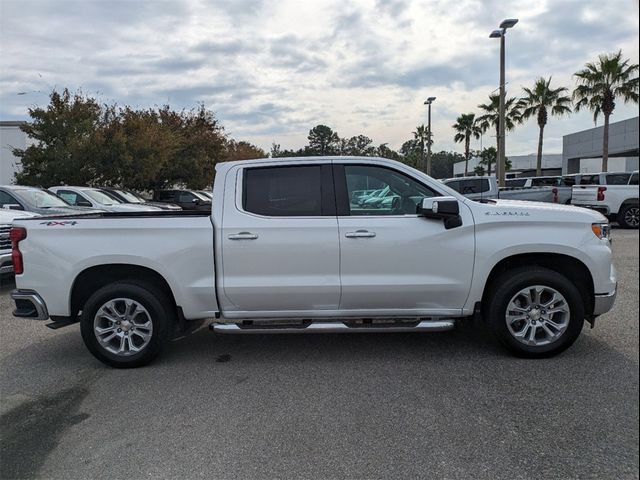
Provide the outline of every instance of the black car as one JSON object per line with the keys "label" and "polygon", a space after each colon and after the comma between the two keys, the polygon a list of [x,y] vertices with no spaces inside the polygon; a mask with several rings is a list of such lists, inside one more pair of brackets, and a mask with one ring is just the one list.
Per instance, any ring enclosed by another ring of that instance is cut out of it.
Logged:
{"label": "black car", "polygon": [[157,207],[166,210],[183,210],[180,206],[173,203],[157,202],[147,200],[133,192],[109,187],[100,187],[100,190],[111,197],[123,203],[134,204],[142,204]]}
{"label": "black car", "polygon": [[13,185],[4,185],[0,187],[0,208],[18,210],[22,210],[44,215],[73,214],[96,211],[95,209],[71,205],[63,199],[51,192],[43,188]]}
{"label": "black car", "polygon": [[185,210],[211,210],[212,201],[203,195],[191,190],[159,190],[154,192],[153,200],[159,202],[163,202],[177,204]]}

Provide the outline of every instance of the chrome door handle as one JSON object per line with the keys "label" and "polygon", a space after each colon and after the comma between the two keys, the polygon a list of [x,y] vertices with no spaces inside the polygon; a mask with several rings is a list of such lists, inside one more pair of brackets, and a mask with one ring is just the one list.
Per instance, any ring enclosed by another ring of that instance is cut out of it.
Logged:
{"label": "chrome door handle", "polygon": [[233,240],[253,240],[258,238],[258,235],[250,233],[251,232],[240,232],[240,233],[228,235],[228,239]]}
{"label": "chrome door handle", "polygon": [[345,233],[345,237],[348,238],[371,238],[376,236],[375,232],[370,232],[366,230],[358,230],[354,232],[349,232]]}

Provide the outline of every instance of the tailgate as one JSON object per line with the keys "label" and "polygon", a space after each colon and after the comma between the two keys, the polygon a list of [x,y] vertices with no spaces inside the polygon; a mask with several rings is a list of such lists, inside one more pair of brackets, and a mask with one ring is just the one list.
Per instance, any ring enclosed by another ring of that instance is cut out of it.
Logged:
{"label": "tailgate", "polygon": [[598,186],[574,186],[572,189],[572,198],[571,203],[575,205],[586,204],[591,205],[597,203]]}

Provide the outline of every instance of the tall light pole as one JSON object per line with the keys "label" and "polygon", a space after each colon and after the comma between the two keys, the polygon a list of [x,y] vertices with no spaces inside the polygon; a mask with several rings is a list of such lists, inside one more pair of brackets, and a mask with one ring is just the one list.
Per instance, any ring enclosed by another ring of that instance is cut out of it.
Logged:
{"label": "tall light pole", "polygon": [[499,29],[495,30],[490,34],[490,38],[500,38],[500,89],[499,112],[498,143],[498,158],[496,164],[496,172],[498,179],[498,184],[501,188],[505,186],[505,139],[506,135],[505,114],[505,38],[507,29],[512,28],[518,21],[518,19],[505,19],[500,25]]}
{"label": "tall light pole", "polygon": [[431,175],[431,115],[431,105],[436,99],[436,97],[428,97],[424,104],[428,106],[428,116],[427,139],[427,152],[426,167],[426,171],[427,175]]}

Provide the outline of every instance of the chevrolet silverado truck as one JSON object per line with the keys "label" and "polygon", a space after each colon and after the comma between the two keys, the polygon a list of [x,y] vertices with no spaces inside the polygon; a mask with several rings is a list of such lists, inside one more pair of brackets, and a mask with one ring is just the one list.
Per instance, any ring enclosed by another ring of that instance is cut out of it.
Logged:
{"label": "chevrolet silverado truck", "polygon": [[443,183],[471,200],[482,201],[489,199],[496,199],[558,203],[557,188],[550,186],[542,186],[522,188],[518,187],[498,187],[497,178],[492,176],[471,176],[469,177],[460,177],[443,180]]}
{"label": "chevrolet silverado truck", "polygon": [[640,225],[640,200],[638,181],[638,171],[633,173],[611,174],[596,174],[591,176],[601,179],[597,184],[584,184],[573,186],[572,204],[595,210],[606,216],[612,221],[616,221],[621,227],[631,229],[638,229]]}
{"label": "chevrolet silverado truck", "polygon": [[[612,309],[617,284],[606,218],[594,211],[570,206],[499,200],[477,203],[411,167],[388,159],[348,157],[307,157],[230,162],[217,165],[213,191],[213,212],[116,212],[16,220],[10,232],[17,288],[12,293],[17,317],[50,320],[53,329],[79,321],[82,338],[91,353],[104,363],[118,368],[144,365],[157,356],[170,336],[211,318],[210,329],[218,333],[383,332],[417,332],[449,330],[458,322],[481,317],[500,342],[517,356],[546,357],[563,351],[577,339],[585,323]],[[372,204],[356,202],[354,192],[387,188],[393,192],[393,202]]]}

